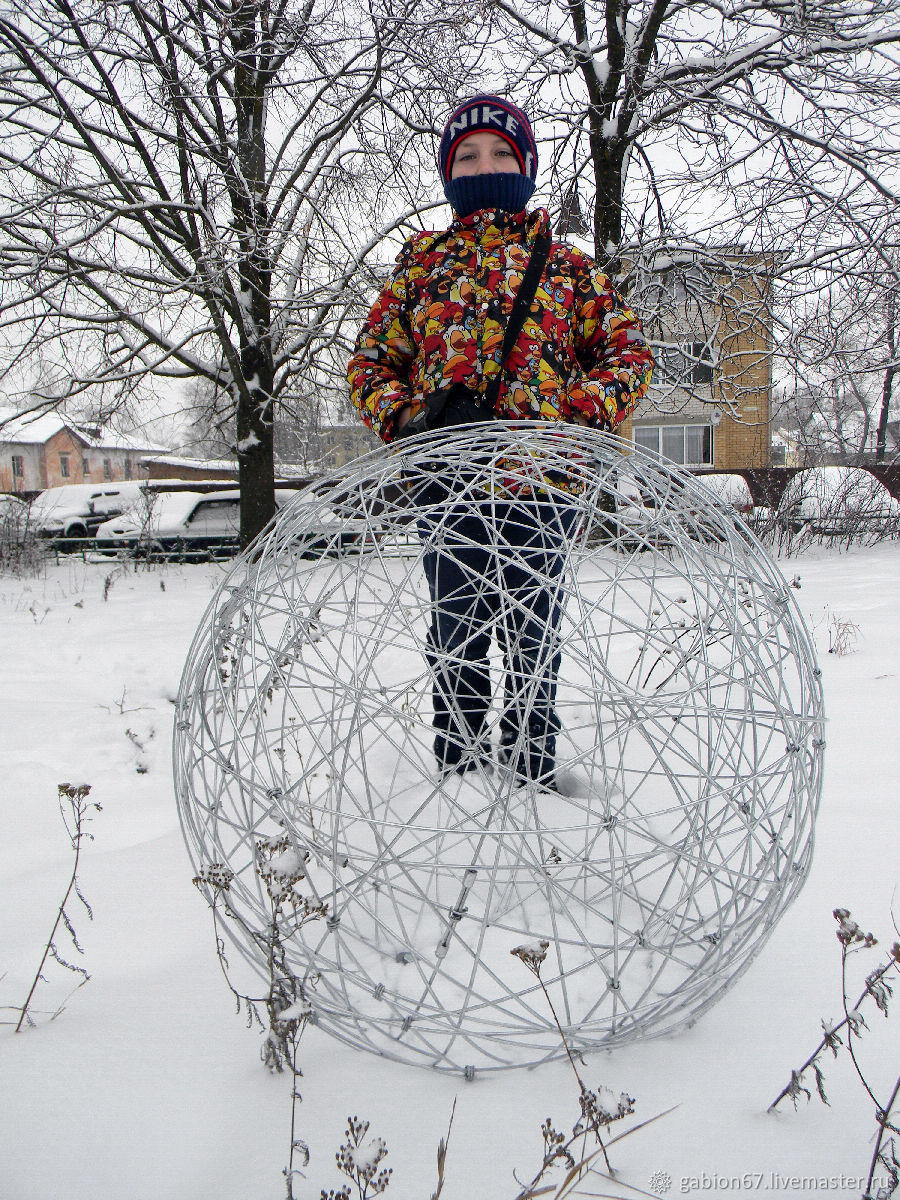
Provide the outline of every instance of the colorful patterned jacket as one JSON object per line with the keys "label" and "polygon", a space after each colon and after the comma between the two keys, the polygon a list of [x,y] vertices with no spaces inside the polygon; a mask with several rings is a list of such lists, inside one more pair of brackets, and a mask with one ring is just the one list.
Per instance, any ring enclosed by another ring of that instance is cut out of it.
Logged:
{"label": "colorful patterned jacket", "polygon": [[[550,227],[546,210],[515,214],[485,209],[455,221],[446,232],[416,234],[403,245],[393,275],[369,313],[347,368],[352,398],[363,419],[385,442],[394,439],[396,414],[409,403],[413,417],[421,409],[424,396],[458,382],[481,394],[498,371],[505,326],[535,238]],[[590,424],[614,429],[647,392],[654,359],[637,321],[587,254],[555,241],[531,310],[510,356],[494,410],[502,418],[574,421],[579,413]]]}

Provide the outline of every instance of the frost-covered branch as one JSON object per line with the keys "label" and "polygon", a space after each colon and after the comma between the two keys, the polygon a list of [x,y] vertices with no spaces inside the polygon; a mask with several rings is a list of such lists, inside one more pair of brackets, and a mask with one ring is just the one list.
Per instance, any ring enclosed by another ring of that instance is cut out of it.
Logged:
{"label": "frost-covered branch", "polygon": [[324,0],[307,0],[296,10],[280,0],[251,0],[226,10],[192,0],[130,0],[113,8],[100,0],[11,0],[0,15],[0,167],[0,329],[18,376],[32,360],[52,376],[42,398],[58,402],[111,389],[131,389],[152,378],[205,379],[219,418],[232,420],[240,467],[242,539],[249,540],[273,513],[273,430],[279,405],[296,406],[319,388],[347,343],[340,326],[357,315],[366,257],[372,229],[391,229],[402,218],[389,186],[404,137],[391,127],[406,116],[419,125],[422,105],[436,89],[434,45],[457,34],[457,8],[397,0],[387,12],[357,0],[335,9]]}

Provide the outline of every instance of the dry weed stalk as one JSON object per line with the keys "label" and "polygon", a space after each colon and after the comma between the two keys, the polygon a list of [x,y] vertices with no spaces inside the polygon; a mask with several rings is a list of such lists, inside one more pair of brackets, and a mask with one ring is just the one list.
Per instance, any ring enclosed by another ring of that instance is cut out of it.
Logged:
{"label": "dry weed stalk", "polygon": [[849,619],[841,618],[832,613],[830,619],[828,629],[829,642],[828,653],[837,656],[845,656],[854,652],[860,633],[859,627]]}
{"label": "dry weed stalk", "polygon": [[445,1179],[446,1158],[456,1109],[456,1100],[454,1099],[446,1137],[440,1139],[437,1152],[437,1165],[438,1179],[436,1188],[429,1200],[439,1200],[443,1187]]}
{"label": "dry weed stalk", "polygon": [[[534,1178],[517,1193],[515,1200],[534,1200],[538,1197],[551,1196],[556,1200],[572,1195],[579,1182],[592,1173],[613,1181],[615,1174],[608,1156],[609,1146],[665,1115],[661,1113],[608,1140],[604,1140],[604,1134],[612,1124],[634,1113],[634,1099],[622,1091],[617,1098],[609,1088],[601,1087],[595,1091],[587,1088],[578,1070],[574,1056],[541,974],[541,969],[549,947],[549,941],[541,940],[514,948],[510,954],[519,958],[537,979],[561,1038],[569,1061],[579,1086],[580,1117],[575,1121],[570,1136],[555,1129],[549,1116],[541,1127],[544,1145],[543,1160]],[[561,1164],[565,1173],[559,1185],[546,1182],[549,1172]],[[588,1150],[588,1139],[592,1134],[597,1146],[592,1150]],[[596,1161],[601,1156],[606,1170],[599,1170]]]}
{"label": "dry weed stalk", "polygon": [[93,840],[93,836],[86,827],[94,812],[101,812],[99,803],[87,801],[92,787],[87,784],[71,784],[67,782],[58,785],[58,801],[61,815],[74,855],[69,882],[59,906],[36,973],[25,1001],[20,1010],[15,1032],[20,1032],[25,1025],[31,1026],[35,1024],[30,1010],[39,982],[46,982],[44,971],[48,958],[52,959],[65,969],[82,977],[76,986],[50,1016],[51,1021],[63,1011],[70,996],[91,978],[85,968],[69,961],[61,954],[56,939],[62,925],[78,955],[84,953],[67,908],[73,894],[82,905],[89,919],[93,919],[92,909],[79,888],[78,873],[83,839]]}
{"label": "dry weed stalk", "polygon": [[[900,1130],[891,1114],[900,1094],[900,1076],[896,1081],[886,1102],[879,1100],[867,1079],[858,1056],[858,1041],[868,1027],[861,1007],[870,1002],[887,1018],[889,1001],[894,993],[887,976],[900,970],[900,943],[894,942],[884,962],[866,976],[863,990],[853,1003],[849,994],[848,961],[857,952],[874,947],[879,943],[872,933],[864,933],[846,908],[837,908],[832,913],[839,926],[836,935],[841,946],[842,1002],[844,1017],[838,1024],[822,1020],[823,1036],[813,1052],[799,1069],[792,1070],[790,1080],[769,1107],[771,1113],[786,1098],[790,1097],[796,1109],[801,1094],[810,1100],[813,1092],[803,1084],[808,1071],[812,1071],[816,1092],[824,1105],[829,1103],[825,1090],[821,1059],[827,1050],[836,1058],[844,1036],[853,1067],[865,1091],[874,1105],[877,1134],[863,1200],[888,1200],[900,1187],[900,1161],[898,1157]],[[880,1166],[887,1172],[888,1185],[873,1192],[875,1173]]]}
{"label": "dry weed stalk", "polygon": [[[218,956],[226,982],[236,999],[238,1011],[246,1010],[248,1025],[256,1024],[266,1032],[260,1055],[267,1068],[274,1073],[289,1071],[291,1078],[290,1146],[287,1165],[283,1169],[286,1187],[286,1200],[294,1200],[293,1180],[305,1178],[302,1168],[309,1164],[309,1147],[297,1134],[297,1105],[303,1100],[297,1084],[303,1073],[298,1063],[298,1046],[312,1009],[302,982],[291,972],[285,948],[303,925],[324,916],[328,906],[312,902],[296,889],[305,876],[304,867],[309,855],[294,848],[287,836],[260,840],[256,844],[256,873],[265,885],[270,907],[270,919],[262,930],[253,929],[229,903],[229,889],[234,876],[230,868],[218,862],[201,867],[193,881],[209,903],[213,916]],[[245,936],[265,948],[268,988],[262,996],[249,996],[233,985],[225,952],[225,943],[219,926],[220,912],[239,925]],[[258,1012],[264,1005],[268,1019],[265,1023]]]}
{"label": "dry weed stalk", "polygon": [[[344,1141],[335,1156],[339,1170],[349,1178],[360,1200],[366,1200],[384,1192],[389,1184],[393,1168],[382,1168],[381,1164],[388,1152],[385,1142],[379,1136],[363,1144],[369,1129],[369,1122],[350,1115]],[[344,1184],[337,1191],[321,1189],[321,1200],[351,1200],[353,1193],[349,1185]]]}

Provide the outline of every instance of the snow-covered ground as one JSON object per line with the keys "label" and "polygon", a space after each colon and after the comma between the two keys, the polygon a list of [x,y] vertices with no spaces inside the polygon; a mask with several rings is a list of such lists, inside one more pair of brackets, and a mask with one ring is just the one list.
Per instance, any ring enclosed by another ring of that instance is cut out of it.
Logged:
{"label": "snow-covered ground", "polygon": [[[268,1075],[258,1059],[260,1036],[237,1015],[216,961],[209,913],[193,886],[175,809],[169,759],[172,706],[189,640],[223,572],[212,565],[133,571],[112,564],[71,561],[52,566],[39,579],[0,579],[2,822],[0,845],[0,1005],[23,1001],[69,874],[70,853],[55,801],[59,782],[87,783],[100,805],[85,852],[80,884],[95,913],[93,923],[71,905],[91,979],[56,1020],[19,1034],[0,1029],[4,1118],[0,1135],[0,1200],[195,1200],[262,1200],[284,1196],[290,1079]],[[589,1057],[583,1074],[589,1086],[628,1092],[637,1102],[632,1124],[677,1105],[667,1116],[612,1147],[618,1182],[593,1193],[859,1197],[871,1155],[873,1113],[844,1053],[825,1067],[830,1108],[817,1101],[767,1116],[765,1109],[820,1037],[820,1017],[840,1018],[839,954],[832,909],[841,905],[888,944],[895,938],[897,864],[900,680],[900,544],[839,554],[817,550],[783,564],[786,574],[802,576],[798,601],[814,635],[824,673],[828,726],[825,781],[813,868],[808,884],[753,965],[729,994],[687,1033]],[[393,1200],[427,1200],[436,1186],[435,1151],[457,1100],[442,1200],[513,1196],[540,1163],[542,1120],[568,1129],[578,1115],[572,1070],[562,1063],[465,1081],[391,1063],[344,1047],[311,1027],[300,1044],[304,1076],[298,1130],[313,1152],[306,1181],[294,1190],[305,1199],[342,1183],[333,1160],[349,1113],[365,1117],[388,1146]],[[887,1021],[873,1010],[861,1053],[882,1093],[900,1066],[900,1012]],[[834,618],[859,627],[853,654],[827,653]],[[68,978],[52,963],[36,1007],[51,1008]],[[881,946],[854,959],[859,980],[880,958]]]}

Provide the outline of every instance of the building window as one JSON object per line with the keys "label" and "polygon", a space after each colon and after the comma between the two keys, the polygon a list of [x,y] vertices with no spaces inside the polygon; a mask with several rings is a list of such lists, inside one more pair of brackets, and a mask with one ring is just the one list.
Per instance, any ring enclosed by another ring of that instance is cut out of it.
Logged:
{"label": "building window", "polygon": [[111,459],[107,458],[103,458],[103,463],[104,481],[110,481],[113,479],[112,464]]}
{"label": "building window", "polygon": [[690,356],[690,362],[693,382],[698,384],[703,383],[711,383],[713,379],[713,366],[709,344],[701,342],[693,342],[688,345],[687,349]]}
{"label": "building window", "polygon": [[689,342],[677,347],[662,347],[655,353],[657,378],[670,385],[683,386],[711,383],[713,379],[713,362],[709,345],[704,342]]}
{"label": "building window", "polygon": [[651,274],[651,285],[655,286],[662,301],[682,302],[688,297],[698,300],[703,299],[710,289],[702,270],[695,266],[685,264],[678,266],[674,265]]}
{"label": "building window", "polygon": [[88,457],[82,457],[82,474],[85,479],[89,478],[90,472],[90,465]]}
{"label": "building window", "polygon": [[713,431],[711,425],[694,425],[634,426],[634,442],[637,447],[655,452],[679,464],[690,466],[711,466],[713,462]]}
{"label": "building window", "polygon": [[124,460],[124,477],[127,481],[132,479],[132,461],[128,456]]}
{"label": "building window", "polygon": [[70,478],[70,456],[67,454],[59,454],[60,474],[61,478],[66,479]]}
{"label": "building window", "polygon": [[24,486],[24,476],[25,472],[24,465],[24,456],[13,455],[11,459],[13,486],[14,490],[21,490]]}

